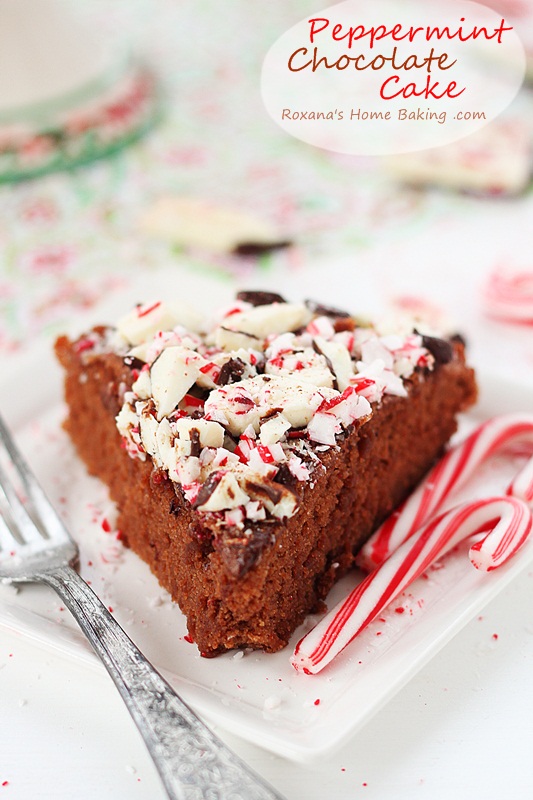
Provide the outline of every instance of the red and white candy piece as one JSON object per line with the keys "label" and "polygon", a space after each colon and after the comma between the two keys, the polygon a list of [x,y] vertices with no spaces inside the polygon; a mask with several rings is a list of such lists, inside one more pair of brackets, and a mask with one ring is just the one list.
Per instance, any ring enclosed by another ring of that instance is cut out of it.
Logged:
{"label": "red and white candy piece", "polygon": [[[357,558],[357,563],[362,569],[370,570],[382,563],[398,546],[412,535],[439,510],[453,491],[464,485],[482,463],[497,453],[520,446],[533,456],[533,414],[508,414],[492,418],[480,426],[462,443],[450,450],[433,469],[420,485],[379,528],[362,548]],[[507,493],[531,503],[533,499],[533,463],[525,466],[508,488]]]}
{"label": "red and white candy piece", "polygon": [[470,547],[470,560],[477,569],[489,572],[504,563],[525,543],[532,530],[533,518],[527,504],[511,496],[478,500],[460,505],[434,518],[420,529],[416,536],[405,542],[379,567],[371,573],[311,631],[298,644],[290,661],[296,670],[309,674],[317,674],[328,664],[368,625],[372,622],[391,601],[417,578],[434,562],[466,538],[484,532],[484,536]]}
{"label": "red and white candy piece", "polygon": [[483,293],[483,306],[486,316],[509,323],[533,325],[533,271],[528,271],[508,273],[503,271],[493,273],[489,278]]}

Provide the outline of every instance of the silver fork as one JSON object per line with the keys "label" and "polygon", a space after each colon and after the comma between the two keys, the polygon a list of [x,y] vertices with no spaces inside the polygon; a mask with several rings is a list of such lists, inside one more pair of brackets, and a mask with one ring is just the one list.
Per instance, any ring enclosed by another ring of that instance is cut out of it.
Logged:
{"label": "silver fork", "polygon": [[0,462],[0,580],[9,583],[43,582],[58,593],[77,621],[114,681],[150,752],[168,795],[173,800],[283,800],[282,796],[269,786],[209,730],[155,669],[128,637],[93,591],[72,567],[78,560],[78,549],[16,447],[4,422],[0,416],[0,456],[12,464],[21,486],[17,493]]}

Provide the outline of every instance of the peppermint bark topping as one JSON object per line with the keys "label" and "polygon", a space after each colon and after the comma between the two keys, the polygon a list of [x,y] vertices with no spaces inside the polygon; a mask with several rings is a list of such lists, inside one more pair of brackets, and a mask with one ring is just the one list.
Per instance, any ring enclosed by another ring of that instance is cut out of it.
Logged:
{"label": "peppermint bark topping", "polygon": [[314,471],[323,469],[322,454],[334,447],[355,427],[363,426],[385,395],[407,396],[409,379],[417,369],[421,380],[427,371],[453,357],[453,348],[446,340],[422,335],[415,330],[380,334],[380,328],[368,322],[360,323],[346,312],[309,302],[302,304],[285,302],[281,296],[270,292],[240,292],[234,305],[219,314],[216,324],[206,329],[191,312],[163,302],[139,306],[119,321],[114,335],[106,337],[111,350],[122,356],[134,379],[130,390],[124,392],[123,405],[115,421],[131,458],[152,459],[156,467],[165,471],[186,500],[215,527],[241,530],[244,537],[249,525],[292,516],[297,510],[302,485],[313,480]]}

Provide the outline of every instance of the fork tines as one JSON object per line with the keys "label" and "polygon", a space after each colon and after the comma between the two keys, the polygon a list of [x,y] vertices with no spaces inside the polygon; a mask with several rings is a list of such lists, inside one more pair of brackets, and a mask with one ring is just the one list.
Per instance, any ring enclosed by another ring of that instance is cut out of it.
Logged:
{"label": "fork tines", "polygon": [[[0,415],[0,550],[12,551],[13,547],[20,546],[38,540],[42,543],[43,539],[56,543],[70,540],[70,536],[16,446],[3,420]],[[18,484],[18,492],[7,471],[12,472]]]}

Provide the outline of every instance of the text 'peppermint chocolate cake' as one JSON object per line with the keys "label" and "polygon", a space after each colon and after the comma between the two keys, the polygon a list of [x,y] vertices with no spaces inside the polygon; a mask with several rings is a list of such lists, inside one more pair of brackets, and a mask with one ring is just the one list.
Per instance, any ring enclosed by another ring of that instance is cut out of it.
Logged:
{"label": "text 'peppermint chocolate cake'", "polygon": [[210,655],[241,646],[279,651],[308,612],[315,611],[334,582],[352,566],[359,546],[427,472],[456,428],[456,414],[473,403],[476,393],[473,371],[465,365],[463,341],[417,330],[404,323],[396,328],[359,321],[349,314],[314,303],[290,303],[268,292],[244,292],[208,326],[188,309],[164,301],[137,307],[112,327],[97,327],[75,341],[60,336],[55,349],[66,372],[66,398],[70,412],[65,426],[90,472],[106,482],[119,511],[119,525],[126,543],[144,559],[187,617],[189,632],[203,654]]}

